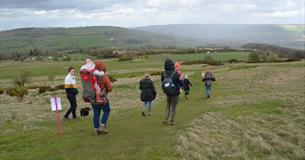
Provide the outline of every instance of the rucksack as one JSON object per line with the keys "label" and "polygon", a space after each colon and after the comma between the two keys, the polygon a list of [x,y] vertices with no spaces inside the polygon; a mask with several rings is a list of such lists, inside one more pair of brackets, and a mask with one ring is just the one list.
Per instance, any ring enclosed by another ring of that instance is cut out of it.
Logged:
{"label": "rucksack", "polygon": [[170,76],[171,77],[167,77],[166,75],[166,72],[164,72],[164,78],[162,82],[162,86],[161,84],[164,93],[169,96],[173,96],[174,95],[176,91],[176,87],[173,81],[173,77],[175,73],[175,71],[173,71]]}
{"label": "rucksack", "polygon": [[82,71],[80,72],[82,85],[83,89],[83,93],[82,97],[84,101],[84,102],[98,104],[105,104],[107,101],[106,93],[106,89],[102,90],[101,93],[101,99],[102,101],[98,103],[96,101],[96,91],[94,85],[97,80],[98,84],[100,83],[100,78],[103,78],[100,76],[98,77],[93,74],[93,71]]}

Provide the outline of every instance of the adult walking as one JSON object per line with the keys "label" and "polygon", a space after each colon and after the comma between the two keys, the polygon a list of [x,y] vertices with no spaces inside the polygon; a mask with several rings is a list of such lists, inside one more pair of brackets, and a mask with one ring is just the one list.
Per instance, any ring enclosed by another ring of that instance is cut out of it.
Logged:
{"label": "adult walking", "polygon": [[145,116],[146,116],[145,111],[147,107],[148,109],[148,115],[151,115],[152,113],[152,102],[156,97],[156,91],[153,82],[150,78],[150,77],[149,73],[146,73],[144,77],[139,83],[139,88],[141,91],[141,101],[143,102],[142,115]]}
{"label": "adult walking", "polygon": [[[166,59],[164,63],[164,67],[165,71],[164,70],[161,74],[162,87],[163,91],[166,95],[167,101],[166,112],[165,119],[161,122],[164,124],[176,125],[175,118],[176,112],[176,108],[178,104],[179,99],[180,89],[182,85],[182,82],[180,81],[180,77],[179,73],[175,71],[175,63],[170,59]],[[168,123],[168,121],[170,117],[170,121]]]}
{"label": "adult walking", "polygon": [[69,67],[68,70],[68,74],[65,78],[65,86],[64,84],[66,94],[70,104],[70,108],[67,111],[64,116],[64,120],[69,120],[69,116],[72,112],[72,118],[75,119],[77,118],[76,111],[77,105],[76,96],[78,93],[77,85],[76,82],[75,73],[75,69],[73,67]]}
{"label": "adult walking", "polygon": [[[106,128],[107,123],[110,113],[110,103],[108,97],[107,99],[107,94],[112,91],[112,85],[110,79],[107,75],[102,75],[104,76],[98,76],[97,81],[98,81],[97,84],[98,84],[100,88],[102,93],[101,96],[102,102],[97,103],[93,102],[91,103],[93,110],[94,113],[93,118],[93,124],[95,132],[97,135],[102,134],[107,134],[108,132],[108,130]],[[106,67],[103,61],[96,61],[95,64],[95,69],[101,72],[102,70],[105,74],[106,72]],[[100,118],[101,110],[103,110],[103,114],[101,120],[101,124],[100,122]]]}
{"label": "adult walking", "polygon": [[203,71],[202,76],[202,82],[204,82],[205,90],[205,94],[207,98],[210,98],[211,94],[211,92],[212,82],[216,81],[216,80],[213,74],[209,71],[208,70],[205,74]]}

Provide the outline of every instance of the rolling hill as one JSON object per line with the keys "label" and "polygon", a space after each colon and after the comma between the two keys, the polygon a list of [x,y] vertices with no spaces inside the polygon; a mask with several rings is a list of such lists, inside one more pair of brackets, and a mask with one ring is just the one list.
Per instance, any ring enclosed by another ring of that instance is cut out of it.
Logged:
{"label": "rolling hill", "polygon": [[49,53],[60,51],[66,51],[78,49],[95,48],[125,48],[146,47],[150,48],[155,47],[178,47],[182,48],[187,47],[195,47],[199,46],[204,47],[229,47],[236,48],[248,43],[262,43],[297,49],[304,49],[304,25],[244,25],[222,24],[179,24],[175,25],[168,25],[152,26],[133,28],[126,28],[106,26],[79,27],[69,28],[23,28],[5,31],[0,31],[0,54],[6,54],[14,52],[23,53],[29,53],[30,50],[36,48]]}
{"label": "rolling hill", "polygon": [[97,27],[87,27],[65,28],[24,28],[5,31],[0,32],[0,53],[10,53],[14,51],[21,53],[28,53],[30,49],[37,48],[47,52],[60,51],[84,48],[104,48],[113,47],[120,48],[135,47],[156,46],[160,46],[193,47],[201,44],[200,42],[189,38],[178,38],[173,36],[130,29],[118,27],[101,26]]}
{"label": "rolling hill", "polygon": [[182,37],[192,38],[204,41],[206,45],[216,46],[220,46],[239,47],[247,43],[263,43],[285,47],[297,49],[304,49],[304,41],[305,43],[304,30],[305,30],[304,25],[260,25],[234,24],[174,24],[170,25],[161,25],[141,27],[135,28],[135,29],[157,33],[172,35]]}

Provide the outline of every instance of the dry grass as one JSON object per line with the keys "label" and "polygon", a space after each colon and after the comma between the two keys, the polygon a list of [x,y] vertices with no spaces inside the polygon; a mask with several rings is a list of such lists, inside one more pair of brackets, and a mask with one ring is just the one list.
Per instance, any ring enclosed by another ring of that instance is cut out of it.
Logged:
{"label": "dry grass", "polygon": [[[213,68],[217,76],[218,83],[215,89],[213,100],[208,105],[218,108],[219,112],[203,114],[199,119],[193,121],[190,128],[183,134],[179,137],[177,149],[182,159],[196,159],[200,160],[209,159],[273,159],[288,159],[301,160],[305,159],[305,103],[304,68],[300,65],[283,67],[278,65],[273,65],[268,64],[260,65],[256,68],[235,70],[230,70],[230,68]],[[217,93],[218,88],[222,88],[222,93]],[[277,102],[270,104],[267,102]]]}

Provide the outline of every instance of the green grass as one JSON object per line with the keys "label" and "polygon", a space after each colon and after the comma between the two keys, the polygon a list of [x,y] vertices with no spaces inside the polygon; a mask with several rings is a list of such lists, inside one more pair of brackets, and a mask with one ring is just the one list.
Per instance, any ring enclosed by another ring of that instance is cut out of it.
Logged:
{"label": "green grass", "polygon": [[209,56],[213,58],[214,59],[224,61],[231,59],[243,60],[247,60],[249,53],[247,52],[216,52],[218,53],[213,53],[205,54],[207,53],[187,54],[173,54],[157,56],[151,55],[150,54],[149,59],[156,60],[163,60],[167,58],[171,58],[178,61],[184,61],[199,60],[203,60],[207,57]]}
{"label": "green grass", "polygon": [[[300,127],[303,122],[301,114],[300,98],[304,93],[296,88],[302,87],[302,77],[294,73],[302,70],[302,65],[293,65],[295,70],[290,70],[291,63],[281,63],[282,67],[270,64],[258,64],[253,67],[246,64],[229,64],[211,68],[216,77],[217,81],[213,86],[213,94],[211,99],[203,98],[203,86],[201,80],[201,66],[193,65],[187,70],[195,73],[189,77],[193,85],[189,101],[184,100],[183,96],[180,96],[180,101],[177,109],[176,126],[169,126],[160,124],[164,117],[165,98],[161,92],[159,81],[155,83],[159,96],[158,101],[153,105],[153,116],[142,117],[140,113],[141,103],[125,103],[126,98],[133,101],[139,100],[138,83],[119,85],[114,86],[111,101],[113,110],[108,123],[109,135],[97,136],[93,134],[92,117],[84,118],[80,120],[63,122],[64,134],[58,134],[54,114],[51,121],[49,117],[50,113],[46,110],[50,107],[46,100],[54,93],[47,93],[30,103],[26,100],[19,102],[7,102],[4,96],[0,98],[0,111],[13,116],[0,127],[0,159],[110,159],[140,159],[180,159],[184,156],[177,150],[179,137],[191,128],[193,121],[211,112],[222,114],[232,119],[217,119],[220,123],[228,121],[244,121],[250,123],[236,124],[248,134],[249,130],[245,130],[255,125],[253,133],[258,134],[262,132],[279,134],[283,132],[271,123],[257,124],[256,119],[264,119],[269,116],[274,119],[275,124],[283,120],[288,126],[297,126],[287,131],[290,135],[295,132],[304,132],[305,128]],[[144,70],[158,69],[162,70],[164,63],[160,60],[139,60],[132,63],[113,60],[106,62],[108,69],[114,74],[126,76],[133,74],[141,75]],[[69,64],[80,65],[82,62],[56,62],[52,64],[40,62],[26,65],[4,64],[13,67],[11,72],[28,67],[33,69],[39,75],[47,75],[49,70],[59,70],[63,72],[61,68]],[[251,148],[252,141],[250,141],[249,155],[255,158],[268,159],[268,154],[256,144]],[[275,148],[275,154],[280,156],[294,158],[298,156],[292,152],[288,153],[282,148]],[[290,140],[284,139],[282,144],[287,143],[297,149],[302,148]],[[228,137],[239,137],[235,132],[226,128],[224,133],[229,133]],[[283,74],[287,74],[291,76],[280,77],[282,85],[278,86],[274,81]],[[202,144],[198,149],[206,149],[214,152],[215,148]],[[27,125],[23,125],[23,120],[35,128],[26,130]],[[45,120],[35,119],[41,111]],[[224,136],[215,135],[218,143],[222,141]],[[286,113],[284,109],[290,109],[283,106],[295,106]],[[67,102],[64,101],[64,110],[67,110]],[[65,97],[64,93],[60,91],[59,96]],[[288,100],[284,93],[291,95]],[[205,139],[214,139],[215,137],[208,137]],[[265,92],[268,88],[272,92]],[[298,117],[298,122],[293,120]],[[297,137],[294,139],[301,140],[301,138]],[[300,141],[300,146],[305,144]],[[33,121],[25,121],[30,118]],[[50,67],[44,68],[46,64]],[[84,106],[82,102],[79,107]],[[231,145],[228,140],[228,147]],[[224,148],[228,151],[231,148]],[[211,125],[211,129],[216,128]],[[299,64],[304,62],[292,63]],[[42,113],[41,108],[45,109]],[[255,121],[251,119],[256,117]]]}

